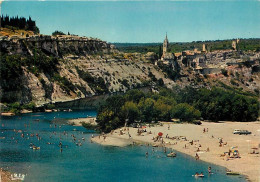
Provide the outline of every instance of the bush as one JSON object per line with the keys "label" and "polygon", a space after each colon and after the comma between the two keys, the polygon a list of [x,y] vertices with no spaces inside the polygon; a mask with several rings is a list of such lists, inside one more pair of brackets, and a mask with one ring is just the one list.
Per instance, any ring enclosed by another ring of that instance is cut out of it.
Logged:
{"label": "bush", "polygon": [[83,122],[82,125],[84,127],[87,129],[92,130],[96,130],[97,128],[98,127],[89,123]]}
{"label": "bush", "polygon": [[161,77],[158,81],[158,85],[160,86],[164,86],[164,82],[162,78]]}
{"label": "bush", "polygon": [[61,31],[56,30],[56,32],[55,30],[52,34],[52,36],[62,35],[64,35],[66,34]]}
{"label": "bush", "polygon": [[25,109],[35,111],[36,107],[36,106],[34,102],[31,102],[22,106],[22,109]]}
{"label": "bush", "polygon": [[66,93],[70,95],[70,91],[74,92],[75,93],[76,86],[71,83],[67,78],[63,77],[62,77],[57,73],[55,73],[52,79],[58,83],[61,87],[61,88],[65,90]]}
{"label": "bush", "polygon": [[227,77],[228,76],[227,71],[228,70],[222,69],[221,68],[221,73],[225,76]]}
{"label": "bush", "polygon": [[94,78],[89,72],[81,70],[77,67],[76,66],[77,73],[78,73],[80,78],[81,78],[86,82],[87,82],[89,86],[99,94],[103,94],[108,92],[108,87],[107,85],[102,77]]}

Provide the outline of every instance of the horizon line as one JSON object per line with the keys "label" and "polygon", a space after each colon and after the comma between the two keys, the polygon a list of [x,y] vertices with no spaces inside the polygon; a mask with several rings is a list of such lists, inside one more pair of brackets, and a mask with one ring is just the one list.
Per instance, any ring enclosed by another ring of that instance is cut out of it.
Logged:
{"label": "horizon line", "polygon": [[[207,40],[202,40],[186,41],[170,42],[168,43],[185,43],[200,42],[205,42],[220,41],[234,40],[238,39],[240,40],[251,39],[260,39],[260,37],[258,38],[254,37],[256,38],[240,38],[224,39],[217,39],[213,40],[215,39]],[[114,43],[119,44],[158,44],[160,43],[161,45],[163,41],[159,42],[118,42],[106,41],[109,43],[116,44]]]}

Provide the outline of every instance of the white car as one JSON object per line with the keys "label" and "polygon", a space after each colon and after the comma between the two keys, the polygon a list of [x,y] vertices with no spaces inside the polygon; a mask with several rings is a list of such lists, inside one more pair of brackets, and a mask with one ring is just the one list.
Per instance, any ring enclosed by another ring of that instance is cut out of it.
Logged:
{"label": "white car", "polygon": [[251,134],[251,132],[247,130],[245,130],[235,129],[233,132],[233,134],[237,134],[242,135],[242,134],[246,135]]}

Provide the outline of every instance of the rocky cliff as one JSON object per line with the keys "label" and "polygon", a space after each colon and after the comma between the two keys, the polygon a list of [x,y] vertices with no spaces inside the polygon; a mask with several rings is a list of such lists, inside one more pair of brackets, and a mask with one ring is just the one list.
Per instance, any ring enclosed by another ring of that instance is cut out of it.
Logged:
{"label": "rocky cliff", "polygon": [[68,54],[83,55],[96,54],[94,53],[100,52],[107,53],[113,49],[113,45],[107,43],[98,39],[89,38],[85,37],[71,36],[63,35],[65,36],[51,36],[35,35],[29,37],[23,38],[16,36],[12,36],[11,38],[5,37],[1,37],[0,41],[1,51],[3,53],[12,54],[16,54],[29,55],[33,56],[34,52],[34,49],[39,49],[47,54],[61,57]]}
{"label": "rocky cliff", "polygon": [[1,87],[0,91],[1,97],[1,102],[5,102],[10,103],[14,102],[27,103],[32,101],[38,106],[43,104],[68,101],[77,100],[83,98],[89,98],[93,96],[108,94],[119,92],[123,92],[129,89],[144,87],[153,83],[160,78],[171,88],[174,83],[172,80],[165,78],[164,74],[160,69],[156,69],[153,64],[149,63],[139,55],[129,55],[121,53],[114,48],[114,46],[98,39],[73,36],[60,36],[56,37],[48,36],[32,36],[27,38],[11,37],[12,38],[2,37],[0,41],[1,55]]}
{"label": "rocky cliff", "polygon": [[[155,62],[158,58],[156,54],[151,52],[146,54],[134,53],[126,53],[120,52],[112,45],[101,40],[91,38],[65,35],[61,36],[41,36],[18,37],[18,36],[0,38],[1,59],[1,77],[0,90],[1,102],[6,103],[18,102],[22,104],[33,102],[39,106],[50,103],[62,103],[66,102],[75,108],[75,104],[79,104],[83,106],[88,106],[81,101],[89,102],[91,106],[95,105],[92,98],[104,98],[99,96],[121,93],[133,88],[141,88],[149,86],[163,85],[171,89],[174,85],[182,86],[204,87],[221,86],[227,88],[233,88],[245,91],[249,91],[253,94],[259,94],[259,73],[259,54],[253,53],[249,56],[242,53],[232,51],[224,52],[219,51],[214,53],[195,55],[189,56],[185,55],[165,63]],[[227,54],[230,54],[229,59],[227,59]]]}

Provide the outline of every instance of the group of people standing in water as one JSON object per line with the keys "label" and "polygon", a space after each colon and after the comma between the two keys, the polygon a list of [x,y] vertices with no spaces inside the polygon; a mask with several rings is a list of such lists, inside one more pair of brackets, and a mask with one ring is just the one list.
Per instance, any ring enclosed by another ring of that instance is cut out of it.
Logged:
{"label": "group of people standing in water", "polygon": [[[197,177],[204,177],[204,176],[203,172],[200,173],[200,175],[197,171],[194,176]],[[211,167],[209,165],[208,170],[208,174],[213,174],[211,170]]]}

